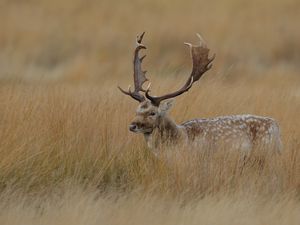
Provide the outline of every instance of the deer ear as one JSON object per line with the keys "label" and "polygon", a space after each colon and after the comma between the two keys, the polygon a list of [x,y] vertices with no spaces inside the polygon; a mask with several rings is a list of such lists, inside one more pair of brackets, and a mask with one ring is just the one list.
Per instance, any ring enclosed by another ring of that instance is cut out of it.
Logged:
{"label": "deer ear", "polygon": [[168,111],[169,111],[169,110],[172,106],[175,101],[175,99],[169,99],[164,101],[160,104],[159,109],[160,111],[164,113]]}

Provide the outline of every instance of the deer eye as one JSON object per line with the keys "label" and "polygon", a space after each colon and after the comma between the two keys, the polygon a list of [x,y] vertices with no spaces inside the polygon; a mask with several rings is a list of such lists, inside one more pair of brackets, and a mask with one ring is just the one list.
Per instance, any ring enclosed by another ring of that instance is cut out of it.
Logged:
{"label": "deer eye", "polygon": [[151,112],[149,115],[151,116],[155,116],[157,114],[155,112]]}

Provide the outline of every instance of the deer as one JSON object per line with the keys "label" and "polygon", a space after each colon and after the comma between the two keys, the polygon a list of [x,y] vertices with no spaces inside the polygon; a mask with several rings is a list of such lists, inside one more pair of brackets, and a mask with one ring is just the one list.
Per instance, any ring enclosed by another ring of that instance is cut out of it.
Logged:
{"label": "deer", "polygon": [[208,71],[212,68],[212,63],[215,58],[215,54],[211,57],[208,55],[210,50],[201,35],[197,34],[199,41],[199,45],[194,45],[190,43],[183,43],[189,47],[192,60],[192,70],[190,75],[184,84],[179,90],[160,96],[156,96],[150,95],[151,82],[146,89],[143,86],[145,82],[149,81],[146,75],[146,71],[142,70],[142,62],[146,55],[140,56],[140,51],[147,48],[142,42],[145,32],[137,36],[136,41],[136,46],[134,50],[133,65],[133,70],[134,90],[132,91],[130,85],[127,91],[118,86],[119,90],[124,94],[129,96],[139,102],[135,117],[129,126],[131,132],[143,134],[147,144],[150,149],[156,149],[160,146],[169,145],[190,145],[204,147],[214,147],[225,144],[231,148],[235,149],[239,149],[245,152],[249,152],[257,146],[262,146],[274,149],[280,153],[281,149],[281,143],[280,132],[278,124],[273,118],[247,114],[248,115],[241,115],[221,116],[213,118],[207,118],[193,119],[180,124],[176,124],[173,119],[168,116],[168,112],[173,104],[174,98],[189,91],[192,86],[196,82]]}

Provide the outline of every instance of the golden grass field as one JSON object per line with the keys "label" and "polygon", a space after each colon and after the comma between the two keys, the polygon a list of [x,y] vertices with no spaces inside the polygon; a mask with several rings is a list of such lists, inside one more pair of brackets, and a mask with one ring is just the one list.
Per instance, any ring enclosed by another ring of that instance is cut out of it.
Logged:
{"label": "golden grass field", "polygon": [[[281,225],[298,225],[300,220],[300,39],[300,2],[296,0],[282,0],[250,1],[234,0],[218,1],[174,0],[132,1],[38,0],[22,1],[0,0],[0,224],[7,225],[53,225],[78,224],[83,225],[106,224],[112,225],[155,224],[260,225],[264,224]],[[256,114],[275,118],[280,125],[284,149],[281,155],[266,155],[254,153],[245,164],[238,152],[232,152],[228,149],[210,154],[199,150],[199,154],[191,156],[188,149],[181,149],[171,161],[155,158],[147,148],[141,135],[136,135],[128,131],[128,125],[133,117],[137,103],[117,90],[118,85],[125,87],[132,83],[132,54],[136,34],[146,30],[145,43],[148,48],[144,68],[148,69],[148,76],[152,82],[153,93],[159,94],[178,88],[189,75],[190,67],[189,51],[181,44],[186,41],[196,42],[195,32],[200,32],[207,41],[212,53],[216,53],[213,69],[187,93],[177,98],[171,116],[179,123],[192,118],[237,114]]]}

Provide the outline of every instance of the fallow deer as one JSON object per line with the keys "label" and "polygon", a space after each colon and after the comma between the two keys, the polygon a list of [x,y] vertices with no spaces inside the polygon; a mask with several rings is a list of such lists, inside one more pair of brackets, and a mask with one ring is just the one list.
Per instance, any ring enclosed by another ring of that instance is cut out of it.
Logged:
{"label": "fallow deer", "polygon": [[209,57],[209,49],[199,34],[196,34],[200,40],[200,44],[196,46],[189,43],[184,43],[189,46],[193,64],[191,73],[184,85],[179,90],[159,97],[150,95],[150,84],[146,90],[142,85],[147,81],[146,72],[142,70],[141,64],[146,55],[140,57],[139,52],[147,47],[142,44],[143,34],[137,36],[133,62],[134,68],[133,78],[134,80],[134,90],[129,89],[126,91],[118,87],[122,93],[132,97],[140,103],[136,111],[136,115],[129,127],[130,131],[143,134],[149,148],[156,148],[162,144],[166,143],[179,144],[179,143],[210,147],[215,147],[221,144],[229,144],[229,146],[246,151],[249,151],[256,146],[272,147],[280,152],[281,146],[281,142],[279,128],[277,122],[271,118],[252,115],[236,115],[202,119],[194,119],[178,125],[166,114],[172,105],[173,98],[187,92],[195,82],[199,80],[212,66],[211,64],[215,57]]}

